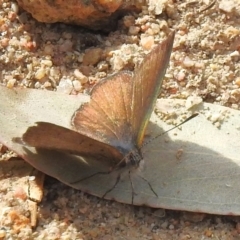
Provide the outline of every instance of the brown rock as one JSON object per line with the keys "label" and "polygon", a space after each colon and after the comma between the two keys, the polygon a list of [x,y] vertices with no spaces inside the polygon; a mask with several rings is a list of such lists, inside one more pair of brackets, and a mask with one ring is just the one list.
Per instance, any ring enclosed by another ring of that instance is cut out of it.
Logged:
{"label": "brown rock", "polygon": [[[17,0],[19,5],[25,10],[30,13],[31,13],[34,18],[41,22],[50,23],[60,22],[79,25],[90,28],[96,30],[101,30],[108,31],[116,24],[115,20],[119,14],[123,10],[130,10],[134,5],[134,1],[116,0],[78,0],[80,1],[72,0],[56,0],[52,1],[44,0]],[[141,6],[136,6],[134,7],[138,8]]]}
{"label": "brown rock", "polygon": [[196,222],[201,222],[206,216],[207,215],[203,213],[189,212],[183,212],[183,219],[188,221],[198,223]]}
{"label": "brown rock", "polygon": [[103,52],[101,48],[93,48],[88,50],[87,50],[84,56],[83,57],[83,65],[94,65],[98,63],[100,61],[102,53]]}

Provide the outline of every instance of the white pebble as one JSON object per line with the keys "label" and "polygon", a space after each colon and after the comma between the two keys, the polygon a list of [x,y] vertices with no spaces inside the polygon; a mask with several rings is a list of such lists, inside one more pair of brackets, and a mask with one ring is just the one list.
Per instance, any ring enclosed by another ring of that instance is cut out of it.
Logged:
{"label": "white pebble", "polygon": [[73,86],[76,91],[80,91],[82,88],[81,82],[77,80],[75,80],[71,83],[73,83]]}
{"label": "white pebble", "polygon": [[190,67],[194,66],[195,62],[191,59],[189,57],[185,57],[183,61],[183,65],[186,67]]}
{"label": "white pebble", "polygon": [[18,13],[19,9],[18,4],[14,2],[12,2],[11,5],[11,9],[16,13]]}
{"label": "white pebble", "polygon": [[62,93],[69,94],[71,93],[73,89],[73,85],[71,80],[69,79],[61,79],[58,86],[57,87],[57,91]]}
{"label": "white pebble", "polygon": [[186,77],[186,73],[184,69],[180,70],[175,76],[175,77],[177,80],[178,81],[183,81],[185,78]]}
{"label": "white pebble", "polygon": [[219,113],[215,113],[211,115],[211,121],[214,123],[220,120],[221,120],[221,114]]}
{"label": "white pebble", "polygon": [[188,109],[192,108],[192,107],[197,105],[201,103],[203,102],[201,101],[203,101],[201,97],[197,96],[189,96],[186,101],[185,105],[186,109]]}
{"label": "white pebble", "polygon": [[99,71],[104,71],[108,70],[109,67],[107,63],[105,62],[99,62],[97,66]]}
{"label": "white pebble", "polygon": [[220,1],[219,5],[219,9],[221,9],[221,10],[229,13],[233,11],[236,6],[234,5],[237,5],[237,1],[236,0],[236,4],[234,0],[223,0],[221,1]]}
{"label": "white pebble", "polygon": [[34,84],[34,88],[38,89],[42,87],[41,86],[40,82],[37,82]]}
{"label": "white pebble", "polygon": [[28,179],[29,181],[33,181],[37,178],[34,176],[29,176]]}
{"label": "white pebble", "polygon": [[118,56],[114,56],[111,60],[110,62],[113,70],[115,71],[119,71],[119,70],[123,69],[124,65],[124,62],[122,58]]}
{"label": "white pebble", "polygon": [[153,23],[151,24],[151,28],[154,34],[158,34],[160,30],[160,28],[159,24]]}
{"label": "white pebble", "polygon": [[240,55],[239,52],[240,51],[235,51],[229,54],[231,55],[229,56],[234,57],[238,57]]}
{"label": "white pebble", "polygon": [[44,88],[48,88],[52,87],[52,86],[51,82],[47,81],[43,84]]}
{"label": "white pebble", "polygon": [[51,67],[53,65],[51,60],[42,60],[41,63],[42,64],[46,66]]}

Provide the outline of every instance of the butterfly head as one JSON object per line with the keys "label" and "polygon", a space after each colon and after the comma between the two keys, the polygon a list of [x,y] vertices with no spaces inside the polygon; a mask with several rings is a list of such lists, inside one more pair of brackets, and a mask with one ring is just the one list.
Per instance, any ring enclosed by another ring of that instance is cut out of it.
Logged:
{"label": "butterfly head", "polygon": [[132,168],[138,168],[143,159],[143,158],[142,154],[141,149],[135,148],[134,149],[125,154],[124,155],[124,159],[123,157],[119,163],[113,168],[115,169]]}

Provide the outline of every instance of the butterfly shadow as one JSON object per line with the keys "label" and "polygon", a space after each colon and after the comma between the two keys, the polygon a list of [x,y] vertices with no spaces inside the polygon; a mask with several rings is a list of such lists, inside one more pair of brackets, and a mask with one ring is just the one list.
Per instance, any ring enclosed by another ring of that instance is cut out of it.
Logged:
{"label": "butterfly shadow", "polygon": [[[142,148],[143,160],[140,166],[131,168],[121,169],[121,171],[107,171],[105,165],[100,161],[91,157],[83,157],[59,151],[47,149],[43,149],[25,148],[25,159],[38,169],[68,185],[74,188],[99,197],[129,204],[151,206],[149,207],[194,211],[199,211],[211,213],[227,214],[234,211],[240,213],[240,203],[233,198],[240,196],[239,179],[240,181],[240,168],[236,161],[208,148],[190,141],[183,141],[178,139],[174,139],[175,133],[169,133],[154,140]],[[148,132],[156,134],[164,131],[158,125],[150,122]],[[184,134],[184,130],[177,130],[178,135]]]}

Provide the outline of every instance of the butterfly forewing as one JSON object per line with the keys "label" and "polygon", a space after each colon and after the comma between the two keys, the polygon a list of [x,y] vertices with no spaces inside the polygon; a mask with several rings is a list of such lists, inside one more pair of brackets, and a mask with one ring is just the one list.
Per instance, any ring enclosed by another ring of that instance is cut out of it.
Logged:
{"label": "butterfly forewing", "polygon": [[162,83],[169,61],[172,49],[174,37],[174,33],[171,33],[168,38],[152,50],[150,54],[147,55],[139,66],[136,70],[132,80],[133,85],[133,92],[132,105],[133,109],[132,114],[132,119],[134,140],[137,142],[137,146],[141,146],[146,127],[152,113],[157,98],[160,92],[161,87]]}
{"label": "butterfly forewing", "polygon": [[72,120],[72,124],[77,131],[81,133],[97,140],[113,146],[119,149],[122,154],[126,154],[135,148],[140,148],[145,130],[154,106],[157,97],[159,93],[162,82],[169,60],[173,43],[174,33],[171,33],[168,38],[156,47],[148,54],[140,65],[135,71],[133,75],[127,72],[121,72],[101,82],[93,89],[90,102],[85,104],[79,109],[75,113]]}

